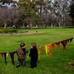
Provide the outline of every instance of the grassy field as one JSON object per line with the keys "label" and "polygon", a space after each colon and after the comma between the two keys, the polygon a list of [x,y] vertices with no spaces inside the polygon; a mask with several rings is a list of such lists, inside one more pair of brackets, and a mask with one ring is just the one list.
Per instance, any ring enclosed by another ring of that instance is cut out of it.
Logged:
{"label": "grassy field", "polygon": [[[30,62],[29,64],[30,59],[28,55],[27,53],[26,62],[26,67],[22,68],[23,67],[16,68],[17,57],[15,53],[15,65],[12,65],[11,60],[9,55],[7,58],[7,63],[8,61],[7,65],[5,65],[4,60],[0,55],[0,74],[74,74],[74,67],[70,66],[68,63],[72,61],[74,61],[74,43],[72,42],[70,43],[68,43],[65,51],[63,53],[63,48],[62,44],[60,48],[59,48],[56,46],[55,46],[53,54],[48,58],[45,53],[45,49],[43,48],[42,48],[40,56],[40,60],[39,58],[37,65],[37,68],[31,69],[30,66]],[[19,46],[20,42],[23,41],[26,43],[26,47],[28,51],[30,48],[31,41],[32,42],[36,42],[38,47],[41,46],[52,43],[63,40],[73,37],[74,37],[74,28],[49,28],[45,29],[38,29],[26,30],[28,29],[19,30],[20,32],[24,31],[23,32],[27,30],[27,31],[32,32],[37,32],[33,34],[24,34],[26,33],[20,34],[15,35],[17,34],[0,34],[0,52],[7,52],[16,51]]]}

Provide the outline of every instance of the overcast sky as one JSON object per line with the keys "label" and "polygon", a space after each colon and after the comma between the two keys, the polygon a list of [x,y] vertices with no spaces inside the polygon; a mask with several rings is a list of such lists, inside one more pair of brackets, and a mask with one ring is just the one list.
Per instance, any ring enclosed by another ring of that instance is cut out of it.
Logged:
{"label": "overcast sky", "polygon": [[20,1],[18,0],[12,0],[15,1]]}
{"label": "overcast sky", "polygon": [[[18,0],[13,0],[16,1],[20,1]],[[54,0],[51,1],[54,2]]]}

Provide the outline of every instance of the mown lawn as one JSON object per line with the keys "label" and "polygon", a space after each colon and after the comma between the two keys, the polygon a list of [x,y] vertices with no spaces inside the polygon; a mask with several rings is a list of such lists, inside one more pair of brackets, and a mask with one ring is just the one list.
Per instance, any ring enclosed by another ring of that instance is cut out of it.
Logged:
{"label": "mown lawn", "polygon": [[[7,58],[7,63],[8,61],[7,65],[5,65],[4,60],[5,59],[0,56],[0,74],[74,74],[74,67],[70,66],[68,63],[72,61],[74,61],[74,44],[72,41],[70,44],[70,41],[67,45],[66,49],[63,53],[63,48],[62,44],[60,48],[59,48],[56,46],[55,46],[53,54],[48,58],[45,53],[45,50],[46,49],[42,48],[40,56],[40,60],[39,58],[37,65],[37,68],[31,69],[30,66],[30,62],[29,64],[30,59],[27,53],[26,62],[26,67],[22,68],[23,67],[16,68],[17,57],[15,53],[15,65],[12,65],[11,60],[9,55]],[[0,34],[0,52],[7,52],[16,51],[19,46],[20,42],[23,41],[26,43],[26,49],[29,50],[30,48],[31,41],[32,42],[36,42],[38,47],[40,46],[44,46],[44,45],[56,42],[70,38],[74,37],[74,28],[48,28],[46,29],[37,29],[27,30],[30,31],[34,31],[35,33],[35,31],[38,33],[34,34],[25,34],[17,35],[13,34],[7,35]],[[21,30],[19,31],[25,31],[25,29]]]}

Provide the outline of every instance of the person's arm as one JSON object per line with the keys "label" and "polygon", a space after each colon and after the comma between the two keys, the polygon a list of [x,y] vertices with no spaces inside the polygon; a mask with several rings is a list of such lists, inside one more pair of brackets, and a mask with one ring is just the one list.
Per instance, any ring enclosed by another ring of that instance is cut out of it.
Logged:
{"label": "person's arm", "polygon": [[24,47],[22,50],[24,53],[25,55],[26,53],[26,49]]}
{"label": "person's arm", "polygon": [[30,48],[29,58],[31,55],[31,50]]}
{"label": "person's arm", "polygon": [[27,53],[28,53],[27,49],[26,52]]}

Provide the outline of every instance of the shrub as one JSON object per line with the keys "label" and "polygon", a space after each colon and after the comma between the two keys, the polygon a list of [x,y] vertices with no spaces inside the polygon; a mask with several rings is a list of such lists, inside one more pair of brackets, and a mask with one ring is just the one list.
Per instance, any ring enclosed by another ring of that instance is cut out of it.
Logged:
{"label": "shrub", "polygon": [[0,33],[16,33],[17,31],[17,29],[9,28],[1,28],[0,31]]}

